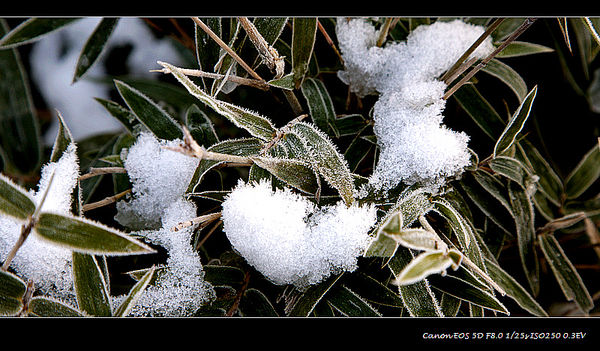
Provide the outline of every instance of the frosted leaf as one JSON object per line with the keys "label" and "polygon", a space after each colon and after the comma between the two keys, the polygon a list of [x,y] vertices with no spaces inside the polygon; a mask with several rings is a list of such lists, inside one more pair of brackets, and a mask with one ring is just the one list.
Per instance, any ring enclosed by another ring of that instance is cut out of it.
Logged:
{"label": "frosted leaf", "polygon": [[[444,184],[445,178],[461,173],[464,167],[468,165],[470,156],[467,150],[468,136],[463,133],[454,132],[442,125],[445,102],[443,98],[446,85],[437,78],[450,68],[458,59],[484,31],[483,27],[469,24],[456,20],[448,22],[438,21],[430,25],[422,25],[414,29],[404,42],[392,42],[383,47],[375,47],[377,32],[365,19],[358,18],[349,20],[337,19],[336,31],[345,64],[345,70],[338,72],[338,77],[360,96],[378,92],[380,96],[373,109],[374,127],[381,153],[370,182],[378,188],[388,189],[402,182],[410,185],[418,182],[434,191]],[[469,57],[483,58],[493,51],[494,47],[489,37]]]}
{"label": "frosted leaf", "polygon": [[[65,248],[50,244],[34,235],[29,236],[17,253],[10,266],[20,276],[33,280],[37,291],[71,304],[75,303],[75,297],[73,287],[71,251]],[[69,215],[72,201],[71,196],[79,175],[79,168],[75,144],[70,144],[57,162],[52,162],[43,166],[37,191],[30,190],[33,199],[38,207],[50,183],[50,177],[54,171],[54,176],[47,195],[42,207],[43,211]],[[0,216],[0,257],[5,258],[16,242],[20,235],[22,223],[4,216]]]}
{"label": "frosted leaf", "polygon": [[147,287],[131,311],[131,315],[138,316],[190,316],[201,306],[214,298],[215,294],[214,290],[210,284],[204,280],[204,271],[198,254],[191,245],[191,237],[195,226],[189,227],[176,231],[171,229],[179,223],[196,217],[196,205],[180,197],[166,208],[162,220],[162,228],[154,231],[141,231],[137,233],[153,243],[164,247],[168,252],[167,264],[159,273],[155,283]]}
{"label": "frosted leaf", "polygon": [[135,230],[144,229],[160,229],[163,211],[174,201],[181,197],[185,192],[198,164],[199,160],[165,148],[165,146],[176,146],[180,144],[181,140],[166,141],[158,139],[150,133],[142,133],[128,151],[125,156],[124,165],[132,185],[132,198],[128,201],[121,201],[117,203],[117,214],[114,218],[121,224]]}
{"label": "frosted leaf", "polygon": [[223,203],[222,216],[225,232],[233,248],[249,263],[276,285],[292,284],[302,289],[321,281],[330,275],[344,271],[354,271],[357,267],[357,260],[370,241],[369,230],[376,220],[376,209],[372,206],[359,207],[356,203],[348,207],[341,201],[335,205],[319,208],[313,203],[287,189],[272,191],[270,182],[263,181],[253,184],[239,183],[229,195]]}

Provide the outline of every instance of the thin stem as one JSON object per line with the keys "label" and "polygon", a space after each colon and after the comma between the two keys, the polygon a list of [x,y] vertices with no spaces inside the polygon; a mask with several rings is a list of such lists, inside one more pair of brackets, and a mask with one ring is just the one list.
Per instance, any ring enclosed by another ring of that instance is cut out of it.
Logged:
{"label": "thin stem", "polygon": [[85,174],[79,177],[79,181],[83,180],[97,176],[106,174],[121,173],[126,173],[126,169],[122,167],[102,167],[96,168],[92,167],[87,174]]}
{"label": "thin stem", "polygon": [[92,203],[83,205],[81,210],[84,212],[92,210],[101,207],[117,202],[118,200],[127,194],[132,192],[132,189],[128,189],[124,191],[115,195],[107,197],[99,201]]}
{"label": "thin stem", "polygon": [[463,63],[479,46],[486,38],[490,36],[493,31],[504,21],[504,18],[500,18],[495,20],[485,31],[463,54],[454,64],[440,79],[441,80],[448,84],[455,78],[449,81],[449,77],[455,77],[459,75],[466,70],[467,67],[463,68],[461,73],[455,72]]}
{"label": "thin stem", "polygon": [[209,224],[215,220],[221,217],[221,212],[216,212],[218,213],[213,213],[206,215],[200,216],[187,221],[181,222],[172,228],[172,231],[178,231],[185,228],[192,226],[196,224],[201,224],[205,226]]}
{"label": "thin stem", "polygon": [[333,41],[324,28],[318,19],[317,20],[317,25],[319,30],[322,34],[324,37],[326,41],[333,50],[340,60],[341,63],[344,64],[344,61],[341,54],[338,50]]}
{"label": "thin stem", "polygon": [[197,251],[216,230],[223,222],[222,220],[219,220],[210,230],[202,239],[202,240],[198,242],[195,248],[196,248]]}
{"label": "thin stem", "polygon": [[25,242],[29,235],[36,222],[33,216],[29,216],[25,224],[23,224],[21,228],[21,232],[17,241],[8,254],[6,259],[1,269],[3,271],[7,271],[18,250],[22,247],[23,243]]}
{"label": "thin stem", "polygon": [[268,43],[259,32],[256,28],[253,23],[249,21],[247,17],[239,17],[238,20],[246,32],[251,41],[254,45],[259,53],[260,56],[270,69],[276,73],[274,78],[277,79],[282,77],[284,73],[285,60],[279,56],[277,50],[270,45]]}
{"label": "thin stem", "polygon": [[233,304],[232,305],[228,311],[227,310],[226,316],[231,317],[237,310],[241,301],[241,299],[243,295],[249,284],[250,277],[250,273],[251,272],[247,271],[244,277],[243,284],[237,294]]}
{"label": "thin stem", "polygon": [[223,49],[251,75],[258,80],[263,81],[265,80],[261,77],[240,57],[217,35],[205,24],[197,17],[192,17],[192,20],[204,31]]}
{"label": "thin stem", "polygon": [[386,18],[386,19],[382,27],[377,41],[376,44],[377,47],[381,47],[385,41],[389,32],[390,26],[392,22],[393,18]]}
{"label": "thin stem", "polygon": [[[215,79],[221,79],[225,78],[233,83],[250,86],[263,90],[269,90],[270,86],[263,80],[251,79],[233,75],[226,75],[215,73],[206,72],[201,70],[180,68],[178,66],[177,68],[180,72],[188,76],[200,77],[204,78]],[[151,72],[157,72],[167,74],[171,72],[165,68],[158,70],[151,70]]]}
{"label": "thin stem", "polygon": [[529,18],[518,28],[513,32],[509,38],[508,38],[500,45],[489,55],[470,71],[457,83],[448,90],[442,99],[447,99],[457,90],[463,85],[471,79],[479,70],[486,66],[488,62],[492,60],[496,55],[512,42],[535,22],[536,18]]}

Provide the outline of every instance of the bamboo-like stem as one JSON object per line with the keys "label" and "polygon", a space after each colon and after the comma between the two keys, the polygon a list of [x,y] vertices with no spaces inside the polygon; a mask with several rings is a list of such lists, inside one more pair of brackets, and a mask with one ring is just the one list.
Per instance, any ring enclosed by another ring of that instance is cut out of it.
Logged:
{"label": "bamboo-like stem", "polygon": [[[270,89],[270,86],[263,80],[251,79],[233,75],[226,75],[215,73],[206,72],[201,70],[181,68],[177,67],[178,70],[183,74],[190,76],[206,78],[213,79],[226,79],[234,83],[254,87],[265,91]],[[165,73],[166,74],[170,73],[169,69],[163,68],[164,69],[151,70],[151,72]]]}
{"label": "bamboo-like stem", "polygon": [[443,97],[444,100],[448,99],[451,95],[463,85],[471,79],[479,70],[486,66],[488,62],[492,60],[496,55],[512,42],[535,22],[536,18],[529,18],[518,28],[500,45],[489,55],[470,71],[457,83],[448,90]]}
{"label": "bamboo-like stem", "polygon": [[249,21],[247,17],[239,17],[238,20],[246,32],[251,41],[254,45],[263,60],[271,70],[275,72],[275,79],[281,78],[284,73],[285,61],[279,54],[276,49],[271,46],[263,37],[256,28],[253,23]]}
{"label": "bamboo-like stem", "polygon": [[449,78],[458,76],[469,67],[462,68],[463,63],[481,44],[486,38],[490,36],[493,31],[504,21],[504,18],[500,18],[495,20],[482,34],[463,54],[454,64],[439,80],[446,82],[444,83],[448,84],[455,79],[454,78],[450,79]]}
{"label": "bamboo-like stem", "polygon": [[192,17],[192,20],[204,31],[223,49],[239,64],[251,75],[258,80],[263,81],[265,80],[257,74],[250,66],[229,47],[221,38],[217,35],[205,24],[197,17]]}
{"label": "bamboo-like stem", "polygon": [[376,44],[377,47],[381,47],[385,41],[389,32],[391,23],[392,23],[393,18],[386,18],[386,19],[380,31],[380,33],[377,41]]}
{"label": "bamboo-like stem", "polygon": [[17,241],[8,254],[6,259],[3,265],[0,269],[3,271],[7,271],[18,250],[22,247],[23,243],[25,242],[29,235],[36,222],[34,216],[30,216],[25,224],[23,224],[21,228],[21,232]]}
{"label": "bamboo-like stem", "polygon": [[83,205],[81,210],[84,212],[92,210],[101,207],[114,203],[127,194],[132,192],[132,189],[128,189],[124,191],[119,193],[112,196],[107,197],[101,200],[96,202]]}
{"label": "bamboo-like stem", "polygon": [[91,167],[88,173],[80,176],[79,179],[80,181],[83,180],[97,176],[107,174],[122,173],[126,173],[126,169],[122,167],[101,167],[97,168]]}
{"label": "bamboo-like stem", "polygon": [[196,250],[198,250],[216,230],[223,222],[222,220],[219,220],[201,240],[198,242],[196,246],[195,245]]}
{"label": "bamboo-like stem", "polygon": [[319,30],[322,34],[329,45],[332,48],[342,64],[343,66],[344,62],[344,61],[341,54],[335,45],[333,41],[324,28],[318,19],[317,20],[317,25]]}
{"label": "bamboo-like stem", "polygon": [[181,222],[179,223],[170,230],[174,231],[178,231],[185,228],[192,226],[196,224],[201,224],[205,226],[217,219],[221,217],[221,212],[215,212],[217,213],[213,213],[206,215],[200,216],[187,221]]}

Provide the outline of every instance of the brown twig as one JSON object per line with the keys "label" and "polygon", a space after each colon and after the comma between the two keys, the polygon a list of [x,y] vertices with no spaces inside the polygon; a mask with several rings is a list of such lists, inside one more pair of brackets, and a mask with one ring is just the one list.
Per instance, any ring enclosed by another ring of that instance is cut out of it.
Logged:
{"label": "brown twig", "polygon": [[[265,91],[270,89],[270,86],[263,80],[251,79],[233,75],[226,75],[215,73],[206,72],[201,70],[192,69],[178,68],[179,71],[183,74],[190,76],[206,78],[215,79],[225,79],[237,84],[245,85],[257,88]],[[165,68],[157,70],[151,70],[151,72],[157,72],[167,74],[171,72]]]}
{"label": "brown twig", "polygon": [[221,212],[216,212],[218,213],[213,213],[197,217],[190,220],[178,223],[178,224],[170,230],[174,231],[178,231],[185,228],[192,226],[196,224],[200,224],[204,227],[206,226],[217,219],[221,217]]}
{"label": "brown twig", "polygon": [[132,192],[132,189],[128,189],[120,193],[105,198],[101,200],[96,202],[83,205],[81,209],[82,212],[85,212],[98,208],[117,202],[118,200],[127,194]]}
{"label": "brown twig", "polygon": [[222,220],[219,220],[202,239],[197,244],[195,248],[196,248],[197,251],[206,241],[216,230],[223,222]]}
{"label": "brown twig", "polygon": [[249,284],[250,277],[250,273],[248,270],[245,274],[242,286],[241,287],[237,293],[236,297],[233,304],[227,312],[226,315],[227,317],[231,317],[237,310],[241,301],[241,299]]}
{"label": "brown twig", "polygon": [[344,62],[344,61],[341,54],[335,45],[333,41],[324,28],[318,19],[317,20],[317,25],[319,30],[322,34],[329,45],[332,48],[342,64],[343,66]]}
{"label": "brown twig", "polygon": [[274,80],[283,77],[285,63],[284,58],[280,56],[276,49],[271,46],[263,37],[256,28],[253,23],[249,21],[247,17],[239,17],[238,20],[241,25],[256,48],[263,62],[268,66],[270,70],[275,72]]}
{"label": "brown twig", "polygon": [[385,41],[389,32],[390,28],[393,18],[386,18],[386,19],[380,31],[380,33],[377,41],[376,44],[377,47],[381,47]]}
{"label": "brown twig", "polygon": [[79,178],[80,181],[83,180],[97,176],[106,174],[121,173],[126,173],[126,169],[122,167],[103,167],[97,168],[91,167],[88,173],[81,176]]}
{"label": "brown twig", "polygon": [[263,81],[265,80],[257,74],[244,60],[240,57],[217,35],[205,24],[197,17],[192,17],[192,20],[204,31],[224,50],[239,64],[251,75],[258,80]]}
{"label": "brown twig", "polygon": [[521,26],[514,31],[510,36],[489,55],[470,71],[457,83],[448,90],[443,97],[444,100],[448,99],[451,95],[463,85],[471,79],[479,70],[486,66],[488,62],[492,60],[496,55],[512,42],[535,22],[536,18],[527,18]]}

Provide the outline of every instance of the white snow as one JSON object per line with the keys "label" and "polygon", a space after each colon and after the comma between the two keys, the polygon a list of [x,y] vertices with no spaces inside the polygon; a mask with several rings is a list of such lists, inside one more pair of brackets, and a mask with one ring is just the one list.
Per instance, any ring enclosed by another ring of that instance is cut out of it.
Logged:
{"label": "white snow", "polygon": [[[450,130],[442,124],[445,105],[443,95],[447,85],[438,79],[483,33],[484,28],[456,20],[448,22],[437,21],[430,25],[422,25],[414,29],[404,42],[392,42],[381,48],[375,45],[379,34],[367,20],[362,18],[345,19],[341,18],[337,21],[336,31],[346,70],[338,71],[338,77],[350,87],[351,91],[362,97],[369,94],[380,94],[374,108],[374,131],[381,149],[378,163],[370,179],[370,183],[384,189],[388,189],[402,182],[407,184],[420,183],[434,191],[449,177],[460,173],[469,163],[469,154],[467,150],[468,136],[464,133]],[[493,50],[491,39],[487,38],[474,52],[471,57],[483,58]]]}
{"label": "white snow", "polygon": [[[148,71],[155,68],[156,60],[162,60],[174,63],[182,62],[169,40],[156,39],[140,18],[121,18],[99,59],[83,78],[72,84],[72,80],[79,55],[86,41],[101,19],[97,17],[86,17],[60,30],[49,34],[33,44],[30,56],[31,68],[31,77],[50,109],[60,111],[71,131],[76,141],[97,134],[108,132],[118,132],[124,127],[92,98],[97,97],[110,100],[109,92],[112,87],[110,83],[94,82],[92,78],[106,78],[106,71],[104,65],[107,53],[116,47],[128,44],[132,45],[132,50],[127,59],[126,65],[133,76],[145,78],[157,77]],[[55,117],[44,137],[46,143],[51,145],[58,129],[58,122]]]}
{"label": "white snow", "polygon": [[132,229],[157,229],[161,227],[161,219],[166,208],[173,202],[183,196],[198,164],[199,160],[165,148],[165,146],[178,146],[182,141],[178,139],[171,141],[159,140],[153,134],[145,132],[139,135],[136,141],[124,156],[124,166],[132,184],[132,198],[128,201],[118,201],[117,206],[118,213],[115,218],[119,223]]}
{"label": "white snow", "polygon": [[[33,280],[36,290],[51,297],[70,303],[75,305],[75,297],[73,287],[71,250],[51,244],[31,233],[17,253],[10,266],[19,276]],[[68,215],[71,207],[71,195],[76,185],[79,174],[79,168],[75,144],[70,144],[59,160],[43,166],[37,191],[29,190],[35,204],[39,206],[44,193],[48,188],[48,193],[42,207],[42,211]],[[0,257],[5,258],[20,236],[22,222],[0,215]],[[54,172],[53,183],[49,183],[52,172]]]}
{"label": "white snow", "polygon": [[222,218],[225,232],[234,249],[269,280],[278,285],[292,284],[301,289],[321,281],[330,275],[344,271],[354,271],[357,267],[357,259],[363,252],[370,241],[369,230],[376,220],[376,209],[372,206],[360,207],[356,204],[348,207],[341,201],[335,205],[319,208],[310,201],[288,189],[273,191],[269,182],[265,181],[248,185],[241,181],[222,204]]}

